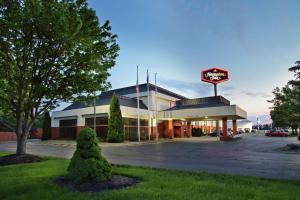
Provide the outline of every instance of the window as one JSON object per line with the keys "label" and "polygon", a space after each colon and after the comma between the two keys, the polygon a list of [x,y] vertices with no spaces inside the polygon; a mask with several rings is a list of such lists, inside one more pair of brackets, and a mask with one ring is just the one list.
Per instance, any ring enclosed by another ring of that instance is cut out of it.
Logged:
{"label": "window", "polygon": [[60,120],[59,123],[59,135],[61,138],[65,138],[74,139],[76,138],[77,126],[77,119],[69,119],[65,120]]}
{"label": "window", "polygon": [[[108,125],[108,117],[96,117],[96,125]],[[94,126],[94,117],[89,117],[91,118],[85,118],[85,125],[88,126]]]}
{"label": "window", "polygon": [[[138,140],[138,134],[137,136],[138,130],[138,123],[137,118],[123,118],[124,127],[125,137],[126,140],[130,140],[134,141]],[[149,136],[148,135],[148,120],[144,119],[140,119],[140,136],[141,140],[147,140]]]}
{"label": "window", "polygon": [[77,119],[70,119],[66,120],[60,120],[59,122],[59,126],[62,127],[66,127],[77,126]]}
{"label": "window", "polygon": [[[105,140],[107,136],[108,130],[108,117],[96,117],[96,131],[97,137],[101,137],[99,138]],[[88,117],[90,118],[85,118],[85,126],[94,129],[94,117]]]}

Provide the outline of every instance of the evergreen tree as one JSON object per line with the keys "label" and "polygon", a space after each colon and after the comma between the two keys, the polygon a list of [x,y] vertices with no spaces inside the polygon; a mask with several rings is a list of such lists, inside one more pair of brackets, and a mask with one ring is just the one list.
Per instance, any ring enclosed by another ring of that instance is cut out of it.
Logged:
{"label": "evergreen tree", "polygon": [[80,133],[77,139],[77,145],[76,150],[72,158],[68,167],[68,177],[75,181],[80,183],[84,182],[99,181],[105,181],[111,179],[111,166],[105,158],[101,156],[101,150],[98,144],[98,140],[96,134],[94,130],[90,128],[84,128]]}
{"label": "evergreen tree", "polygon": [[47,140],[51,138],[51,120],[49,112],[47,112],[44,114],[43,125],[43,129],[42,140]]}
{"label": "evergreen tree", "polygon": [[124,140],[124,128],[123,121],[118,98],[114,92],[110,104],[110,112],[108,124],[108,133],[107,138],[108,142],[123,142]]}

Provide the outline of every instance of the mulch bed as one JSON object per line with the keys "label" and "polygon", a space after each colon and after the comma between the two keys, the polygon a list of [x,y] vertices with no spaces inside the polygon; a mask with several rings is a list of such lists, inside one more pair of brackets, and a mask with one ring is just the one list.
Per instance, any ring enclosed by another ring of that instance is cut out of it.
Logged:
{"label": "mulch bed", "polygon": [[43,159],[41,157],[33,155],[27,154],[21,155],[11,154],[13,155],[8,155],[0,157],[0,166],[10,165],[15,164],[19,164],[30,163],[39,162]]}
{"label": "mulch bed", "polygon": [[113,175],[110,180],[103,182],[98,182],[94,181],[82,183],[79,184],[74,182],[73,180],[69,179],[66,177],[59,177],[55,179],[54,180],[55,183],[62,186],[65,186],[73,190],[79,191],[82,192],[99,192],[108,190],[125,188],[127,187],[136,185],[138,182],[138,180],[132,177],[130,177],[119,175]]}
{"label": "mulch bed", "polygon": [[285,146],[281,148],[279,148],[279,150],[289,152],[299,152],[300,150],[300,145],[298,144],[291,143],[289,144],[288,144]]}

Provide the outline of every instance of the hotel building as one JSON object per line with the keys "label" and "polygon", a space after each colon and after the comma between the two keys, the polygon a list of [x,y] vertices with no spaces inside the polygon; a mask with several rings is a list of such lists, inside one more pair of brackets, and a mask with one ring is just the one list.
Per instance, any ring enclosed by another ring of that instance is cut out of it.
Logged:
{"label": "hotel building", "polygon": [[[148,93],[147,83],[139,85],[140,140],[144,140],[161,138],[188,137],[192,137],[192,127],[202,128],[203,132],[207,134],[214,132],[216,129],[216,121],[219,121],[220,127],[222,134],[221,140],[226,140],[229,136],[227,123],[230,119],[232,126],[232,135],[237,134],[237,119],[247,119],[247,114],[245,110],[236,105],[231,105],[229,100],[221,96],[215,96],[191,99],[163,88],[150,84]],[[105,92],[98,96],[96,103],[96,130],[98,137],[105,139],[108,131],[109,106],[111,98],[114,92],[118,97],[119,101],[124,123],[125,138],[128,140],[138,140],[137,121],[138,115],[136,86],[130,86]],[[63,138],[75,139],[78,133],[85,127],[94,127],[94,104],[74,103],[62,110],[53,112],[51,126],[52,126],[51,135],[52,139]]]}

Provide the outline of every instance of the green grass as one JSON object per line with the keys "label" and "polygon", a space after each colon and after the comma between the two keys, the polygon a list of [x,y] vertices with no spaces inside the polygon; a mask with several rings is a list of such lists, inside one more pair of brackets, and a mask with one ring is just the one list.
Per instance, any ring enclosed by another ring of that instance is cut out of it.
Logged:
{"label": "green grass", "polygon": [[68,199],[76,200],[79,199],[87,199],[91,200],[95,199],[108,200],[106,199],[143,200],[154,199],[187,200],[199,200],[204,199],[211,200],[218,199],[222,200],[259,199],[263,200],[270,199],[274,200],[279,199],[299,199],[300,195],[300,181],[294,181],[270,180],[252,177],[248,177],[202,173],[194,173],[172,170],[164,170],[124,166],[113,166],[114,173],[138,177],[141,181],[137,186],[124,189],[100,193],[83,193],[72,191],[66,188],[53,184],[52,178],[65,174],[69,161],[63,159],[47,158],[39,163],[4,166],[0,167],[0,199],[40,199],[44,200],[49,199],[53,199],[57,200]]}
{"label": "green grass", "polygon": [[13,153],[4,152],[0,152],[0,157],[3,156],[9,155]]}

